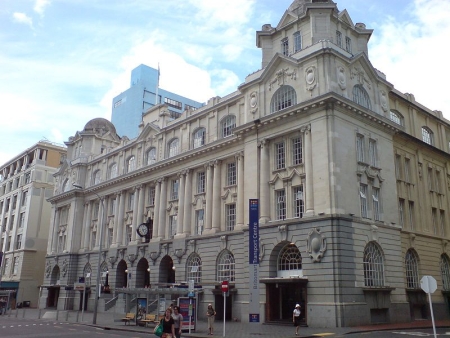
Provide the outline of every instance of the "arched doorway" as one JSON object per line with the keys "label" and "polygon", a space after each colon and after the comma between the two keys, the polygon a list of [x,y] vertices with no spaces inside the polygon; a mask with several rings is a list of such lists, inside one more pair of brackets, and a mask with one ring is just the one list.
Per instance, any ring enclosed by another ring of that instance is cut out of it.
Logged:
{"label": "arched doorway", "polygon": [[118,288],[126,288],[128,284],[128,280],[127,267],[128,269],[126,262],[122,259],[117,265],[115,287]]}
{"label": "arched doorway", "polygon": [[59,266],[56,265],[53,269],[51,274],[50,281],[50,285],[51,285],[48,289],[48,293],[46,307],[49,308],[57,308],[60,289],[60,271]]}
{"label": "arched doorway", "polygon": [[170,284],[175,283],[175,269],[174,267],[172,258],[168,255],[167,255],[162,258],[159,269],[159,283],[164,284]]}
{"label": "arched doorway", "polygon": [[138,263],[137,265],[136,274],[136,279],[135,283],[136,288],[141,288],[150,287],[150,270],[148,261],[144,258],[141,258]]}

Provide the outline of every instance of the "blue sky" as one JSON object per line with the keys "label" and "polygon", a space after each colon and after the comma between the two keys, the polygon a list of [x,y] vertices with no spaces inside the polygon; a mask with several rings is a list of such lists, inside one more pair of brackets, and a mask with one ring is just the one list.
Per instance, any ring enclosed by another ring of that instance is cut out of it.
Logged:
{"label": "blue sky", "polygon": [[[203,102],[216,95],[222,96],[234,91],[247,75],[259,69],[261,65],[261,51],[255,47],[255,33],[265,23],[276,25],[293,0],[230,0],[224,1],[202,0],[0,0],[0,100],[1,104],[0,165],[43,138],[61,144],[93,118],[102,117],[110,119],[112,98],[128,88],[131,70],[142,63],[156,68],[160,63],[161,71],[160,87]],[[414,94],[417,101],[434,110],[440,110],[450,120],[450,97],[446,89],[450,71],[444,46],[450,41],[450,0],[336,0],[339,10],[347,9],[354,23],[361,22],[374,31],[369,46],[369,57],[374,67],[385,73],[388,80],[400,91]],[[440,69],[440,64],[448,65]]]}

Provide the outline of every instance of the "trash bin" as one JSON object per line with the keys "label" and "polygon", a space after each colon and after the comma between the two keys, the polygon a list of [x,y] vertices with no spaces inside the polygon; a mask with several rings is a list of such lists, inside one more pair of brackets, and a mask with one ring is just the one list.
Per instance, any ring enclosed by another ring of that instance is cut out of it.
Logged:
{"label": "trash bin", "polygon": [[30,301],[24,301],[23,304],[24,309],[26,306],[26,308],[30,307]]}

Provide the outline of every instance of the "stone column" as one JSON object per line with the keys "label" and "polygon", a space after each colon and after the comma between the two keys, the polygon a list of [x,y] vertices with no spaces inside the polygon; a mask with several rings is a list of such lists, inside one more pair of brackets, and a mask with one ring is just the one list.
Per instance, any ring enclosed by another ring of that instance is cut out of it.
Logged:
{"label": "stone column", "polygon": [[177,229],[175,237],[175,238],[180,237],[184,237],[183,231],[184,221],[185,196],[185,172],[183,172],[179,174],[179,182],[178,203],[177,225]]}
{"label": "stone column", "polygon": [[244,228],[244,160],[243,153],[239,153],[236,157],[237,167],[237,199],[236,214],[237,212],[236,219],[236,230],[240,230],[240,229]]}
{"label": "stone column", "polygon": [[55,214],[52,232],[52,254],[56,254],[57,252],[58,237],[60,218],[60,209],[58,208],[59,209],[55,209]]}
{"label": "stone column", "polygon": [[82,248],[87,251],[89,248],[90,229],[91,221],[92,204],[90,200],[89,202],[85,203],[84,223],[83,221],[84,227],[84,231],[83,244]]}
{"label": "stone column", "polygon": [[161,192],[161,181],[159,178],[155,183],[155,199],[154,208],[153,223],[153,227],[152,240],[157,240],[158,238],[159,218],[160,198]]}
{"label": "stone column", "polygon": [[139,210],[140,201],[142,197],[142,185],[141,187],[140,185],[135,187],[134,191],[135,197],[134,195],[133,209],[133,213],[131,237],[131,244],[136,244],[136,231],[137,225],[141,223],[140,217]]}
{"label": "stone column", "polygon": [[305,193],[305,213],[304,217],[314,216],[314,207],[313,184],[313,177],[312,154],[312,149],[311,130],[311,126],[309,125],[304,128],[300,131],[304,132],[305,144],[305,169],[306,185],[304,195]]}
{"label": "stone column", "polygon": [[270,219],[270,205],[269,203],[270,199],[269,178],[270,172],[269,149],[270,144],[268,140],[263,140],[260,145],[261,152],[260,175],[260,224],[266,224]]}
{"label": "stone column", "polygon": [[[135,224],[135,228],[133,229],[133,233],[136,233],[137,226],[138,226],[142,223],[147,221],[146,217],[144,217],[145,212],[144,211],[145,202],[146,194],[146,190],[144,185],[141,185],[139,191],[139,195],[138,208],[136,220]],[[135,237],[136,239],[136,235],[134,235]],[[139,239],[138,237],[138,241],[139,243]]]}
{"label": "stone column", "polygon": [[161,191],[159,215],[158,228],[158,237],[163,239],[166,238],[166,232],[165,234],[166,226],[166,215],[167,195],[166,178],[162,178],[161,181]]}
{"label": "stone column", "polygon": [[211,164],[207,164],[205,169],[206,169],[206,202],[205,215],[204,224],[204,228],[205,232],[211,230],[212,226],[212,212],[213,190],[213,167]]}
{"label": "stone column", "polygon": [[118,208],[118,212],[117,210],[118,215],[117,224],[115,224],[115,227],[117,227],[117,231],[116,246],[120,246],[123,244],[123,240],[124,234],[123,235],[124,229],[124,221],[125,203],[126,195],[124,192],[120,192],[119,199]]}
{"label": "stone column", "polygon": [[212,229],[211,229],[213,233],[220,231],[221,227],[221,188],[221,161],[216,160],[214,163],[213,189],[212,216]]}
{"label": "stone column", "polygon": [[183,222],[183,233],[187,235],[190,234],[191,230],[191,222],[192,202],[191,204],[192,196],[192,171],[190,170],[186,170],[185,196],[184,201],[185,201]]}
{"label": "stone column", "polygon": [[107,215],[107,209],[108,201],[105,195],[99,202],[99,207],[98,220],[96,236],[96,245],[97,249],[100,245],[100,241],[101,241],[100,235],[102,231],[102,227],[103,229],[103,240],[102,245],[103,249],[105,247],[105,243],[104,239],[107,234],[105,234],[106,229],[105,228],[106,219]]}

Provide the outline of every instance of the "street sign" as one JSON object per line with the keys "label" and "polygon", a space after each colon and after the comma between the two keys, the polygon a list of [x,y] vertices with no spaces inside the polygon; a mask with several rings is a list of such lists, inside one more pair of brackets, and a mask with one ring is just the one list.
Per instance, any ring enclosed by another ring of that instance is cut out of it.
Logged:
{"label": "street sign", "polygon": [[433,293],[436,291],[437,287],[437,283],[435,278],[431,276],[423,276],[420,282],[421,284],[421,288],[424,292],[429,293]]}
{"label": "street sign", "polygon": [[222,292],[224,292],[225,293],[229,291],[229,286],[228,281],[224,280],[223,282],[222,280],[222,284],[221,286]]}

